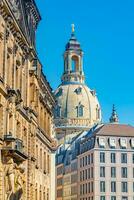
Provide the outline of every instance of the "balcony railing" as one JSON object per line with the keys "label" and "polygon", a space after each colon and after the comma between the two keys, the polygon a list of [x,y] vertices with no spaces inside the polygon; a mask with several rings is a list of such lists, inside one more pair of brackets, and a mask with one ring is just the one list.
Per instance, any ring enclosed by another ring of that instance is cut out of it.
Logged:
{"label": "balcony railing", "polygon": [[11,133],[4,135],[4,142],[2,150],[3,153],[10,154],[11,156],[11,153],[13,157],[19,161],[20,161],[24,160],[28,158],[26,154],[26,152],[24,152],[24,148],[23,141],[18,138],[13,137]]}

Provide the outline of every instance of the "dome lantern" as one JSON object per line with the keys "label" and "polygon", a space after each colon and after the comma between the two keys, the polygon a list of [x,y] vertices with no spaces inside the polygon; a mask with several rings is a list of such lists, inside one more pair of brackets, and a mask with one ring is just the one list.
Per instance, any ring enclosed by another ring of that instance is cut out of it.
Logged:
{"label": "dome lantern", "polygon": [[61,79],[63,83],[70,82],[77,82],[84,83],[84,78],[85,80],[83,69],[83,52],[81,48],[80,44],[76,38],[75,35],[75,28],[74,24],[72,24],[72,28],[71,37],[67,44],[66,45],[64,55],[64,72]]}

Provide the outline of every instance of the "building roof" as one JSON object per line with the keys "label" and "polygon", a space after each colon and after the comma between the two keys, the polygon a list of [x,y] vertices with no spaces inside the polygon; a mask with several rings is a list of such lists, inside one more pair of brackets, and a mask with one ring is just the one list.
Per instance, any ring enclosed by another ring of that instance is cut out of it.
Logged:
{"label": "building roof", "polygon": [[100,135],[109,136],[107,135],[114,136],[119,136],[130,137],[134,137],[134,127],[130,125],[120,124],[102,124],[101,126],[97,127],[95,131],[92,133],[96,135]]}

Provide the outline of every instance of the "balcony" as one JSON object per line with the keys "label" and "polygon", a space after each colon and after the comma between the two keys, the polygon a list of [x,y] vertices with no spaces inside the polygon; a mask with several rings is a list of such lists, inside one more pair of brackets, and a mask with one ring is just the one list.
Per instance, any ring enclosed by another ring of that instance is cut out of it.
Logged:
{"label": "balcony", "polygon": [[28,157],[24,151],[23,141],[17,138],[14,138],[10,132],[9,134],[5,135],[4,136],[4,142],[3,146],[2,151],[3,154],[10,155],[15,159],[17,160],[15,161],[21,161],[19,162],[26,160]]}

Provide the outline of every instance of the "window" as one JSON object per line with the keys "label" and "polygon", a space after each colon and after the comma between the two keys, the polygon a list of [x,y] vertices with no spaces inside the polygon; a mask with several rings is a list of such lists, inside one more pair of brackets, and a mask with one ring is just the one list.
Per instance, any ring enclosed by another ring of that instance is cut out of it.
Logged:
{"label": "window", "polygon": [[85,163],[84,162],[84,157],[83,157],[82,162],[83,164],[83,168]]}
{"label": "window", "polygon": [[132,161],[134,164],[134,154],[132,154]]}
{"label": "window", "polygon": [[100,199],[101,200],[105,200],[105,196],[101,196]]}
{"label": "window", "polygon": [[127,192],[128,190],[128,186],[127,182],[123,182],[121,183],[122,191],[123,192]]}
{"label": "window", "polygon": [[90,168],[88,168],[88,179],[90,179]]}
{"label": "window", "polygon": [[84,108],[83,104],[82,106],[80,102],[79,104],[76,108],[77,110],[77,117],[83,117],[84,112],[83,108]]}
{"label": "window", "polygon": [[85,179],[87,180],[88,175],[87,171],[88,172],[86,168],[85,173]]}
{"label": "window", "polygon": [[128,200],[128,197],[124,196],[123,195],[122,200]]}
{"label": "window", "polygon": [[56,109],[55,113],[56,111],[55,116],[56,117],[61,117],[61,108],[58,104],[56,108]]}
{"label": "window", "polygon": [[121,163],[127,163],[127,154],[126,153],[122,153],[121,156]]}
{"label": "window", "polygon": [[80,171],[80,181],[82,181],[82,171]]}
{"label": "window", "polygon": [[93,163],[93,152],[91,155],[91,163]]}
{"label": "window", "polygon": [[134,167],[133,169],[133,179],[134,177]]}
{"label": "window", "polygon": [[111,167],[111,177],[114,178],[116,177],[116,168],[115,167]]}
{"label": "window", "polygon": [[104,181],[100,181],[100,192],[105,192],[105,182]]}
{"label": "window", "polygon": [[84,170],[82,171],[83,175],[83,181],[85,179],[84,172]]}
{"label": "window", "polygon": [[105,177],[105,167],[100,167],[100,177]]}
{"label": "window", "polygon": [[91,169],[91,178],[93,178],[93,166]]}
{"label": "window", "polygon": [[123,178],[127,178],[127,168],[126,167],[122,167],[121,170],[121,177]]}
{"label": "window", "polygon": [[134,181],[133,183],[133,193],[134,191]]}
{"label": "window", "polygon": [[90,193],[90,181],[88,184],[88,193]]}
{"label": "window", "polygon": [[116,163],[116,154],[115,153],[111,153],[111,163]]}
{"label": "window", "polygon": [[111,192],[116,192],[116,183],[117,182],[113,181],[111,183]]}
{"label": "window", "polygon": [[85,165],[87,165],[87,155],[85,158]]}
{"label": "window", "polygon": [[100,161],[101,163],[105,163],[105,153],[104,152],[100,152]]}
{"label": "window", "polygon": [[82,158],[80,158],[80,167],[82,167]]}
{"label": "window", "polygon": [[88,164],[90,164],[90,155],[88,155]]}
{"label": "window", "polygon": [[91,191],[92,193],[94,188],[93,187],[93,182],[91,182]]}
{"label": "window", "polygon": [[116,200],[116,196],[111,196],[111,200]]}

